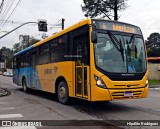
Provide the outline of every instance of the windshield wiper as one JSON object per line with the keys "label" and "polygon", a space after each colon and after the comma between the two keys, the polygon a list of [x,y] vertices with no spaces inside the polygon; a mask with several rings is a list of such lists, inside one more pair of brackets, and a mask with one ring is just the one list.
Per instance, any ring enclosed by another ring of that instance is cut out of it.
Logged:
{"label": "windshield wiper", "polygon": [[117,41],[119,40],[115,37],[115,35],[108,31],[108,34],[111,40],[115,46],[117,50],[121,52],[121,56],[124,62],[124,48],[123,48],[121,40]]}
{"label": "windshield wiper", "polygon": [[130,42],[129,40],[129,44],[132,43],[136,42],[135,41],[135,36],[134,33],[131,37]]}
{"label": "windshield wiper", "polygon": [[130,39],[129,43],[127,44],[131,44],[131,49],[134,45],[135,47],[135,38],[136,38],[134,34],[133,34]]}

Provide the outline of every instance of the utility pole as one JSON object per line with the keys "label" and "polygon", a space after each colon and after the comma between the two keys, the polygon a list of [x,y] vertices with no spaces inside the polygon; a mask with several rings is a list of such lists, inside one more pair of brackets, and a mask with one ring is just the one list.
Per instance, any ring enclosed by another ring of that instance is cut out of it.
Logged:
{"label": "utility pole", "polygon": [[63,17],[62,19],[62,30],[64,30],[64,23],[65,19]]}
{"label": "utility pole", "polygon": [[118,6],[118,1],[116,0],[115,1],[114,14],[114,20],[118,21],[118,8],[117,10]]}

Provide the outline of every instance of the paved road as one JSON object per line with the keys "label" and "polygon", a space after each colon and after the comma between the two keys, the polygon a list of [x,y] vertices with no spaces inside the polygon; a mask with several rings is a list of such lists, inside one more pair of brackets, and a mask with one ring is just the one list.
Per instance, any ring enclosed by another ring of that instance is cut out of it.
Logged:
{"label": "paved road", "polygon": [[[0,87],[9,91],[11,95],[4,97],[0,97],[0,120],[97,120],[97,118],[93,116],[75,109],[75,105],[63,105],[58,102],[55,95],[43,92],[38,91],[34,91],[34,90],[29,93],[24,93],[20,87],[12,83],[12,78],[3,76],[0,76]],[[86,127],[80,126],[82,127],[71,126],[73,127],[66,126],[71,129],[80,128],[84,129],[88,127]],[[26,129],[45,128],[44,127],[30,127],[28,128],[23,128]],[[60,126],[61,127],[54,126],[55,129],[56,128],[61,129],[65,128],[66,129],[66,127]],[[118,127],[113,127],[111,128],[113,129],[121,129]],[[96,128],[105,128],[103,127],[92,127],[93,129]],[[9,128],[4,128],[0,127],[3,129],[7,129]],[[19,129],[23,129],[22,127],[19,127]],[[12,129],[18,129],[16,128],[18,127],[14,128]],[[109,127],[105,129],[107,129],[112,127]],[[48,129],[49,127],[47,127],[45,127],[46,128]],[[49,128],[53,129],[52,128],[54,127],[51,127]]]}
{"label": "paved road", "polygon": [[0,97],[5,96],[6,96],[8,92],[5,90],[1,88],[0,89]]}
{"label": "paved road", "polygon": [[[160,90],[154,88],[150,89],[149,93],[149,97],[145,99],[134,100],[130,100],[114,101],[107,103],[90,103],[82,100],[72,99],[72,103],[68,106],[64,105],[58,103],[53,94],[49,94],[44,92],[36,91],[32,91],[27,94],[22,91],[21,88],[12,83],[12,79],[10,77],[6,77],[0,76],[0,87],[7,89],[11,92],[11,95],[4,97],[0,97],[0,120],[56,120],[100,120],[138,120],[160,120]],[[148,127],[123,127],[126,128],[152,128]],[[101,128],[106,129],[109,127],[90,127],[93,128]],[[160,127],[151,127],[155,129],[160,128]],[[66,128],[64,127],[55,127],[53,128]],[[75,127],[78,128],[86,128],[84,127]],[[116,129],[119,127],[111,127]],[[34,128],[39,128],[37,127],[31,127]],[[71,128],[76,128],[74,127],[68,127]]]}

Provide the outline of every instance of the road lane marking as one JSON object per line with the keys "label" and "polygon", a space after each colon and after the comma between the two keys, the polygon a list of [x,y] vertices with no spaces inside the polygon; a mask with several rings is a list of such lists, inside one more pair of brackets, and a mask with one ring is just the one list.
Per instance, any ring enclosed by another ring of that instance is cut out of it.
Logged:
{"label": "road lane marking", "polygon": [[0,115],[0,119],[5,118],[10,118],[23,117],[21,114],[2,114],[4,115]]}
{"label": "road lane marking", "polygon": [[4,108],[0,107],[0,110],[9,110],[16,109],[13,107],[2,107]]}
{"label": "road lane marking", "polygon": [[0,104],[7,104],[7,102],[0,102]]}
{"label": "road lane marking", "polygon": [[16,126],[14,127],[0,127],[0,129],[38,129],[34,126]]}

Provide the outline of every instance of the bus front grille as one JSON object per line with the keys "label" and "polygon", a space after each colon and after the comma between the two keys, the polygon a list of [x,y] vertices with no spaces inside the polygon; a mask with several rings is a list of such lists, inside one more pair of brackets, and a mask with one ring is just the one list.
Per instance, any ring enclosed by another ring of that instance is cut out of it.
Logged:
{"label": "bus front grille", "polygon": [[[112,99],[123,99],[136,98],[140,98],[142,94],[142,91],[140,90],[136,91],[130,91],[124,92],[126,91],[118,92],[113,92],[112,95]],[[127,96],[127,94],[128,94],[128,95]]]}
{"label": "bus front grille", "polygon": [[120,87],[124,87],[131,88],[135,88],[140,87],[140,84],[135,84],[131,85],[129,84],[127,85],[115,85],[113,86]]}

